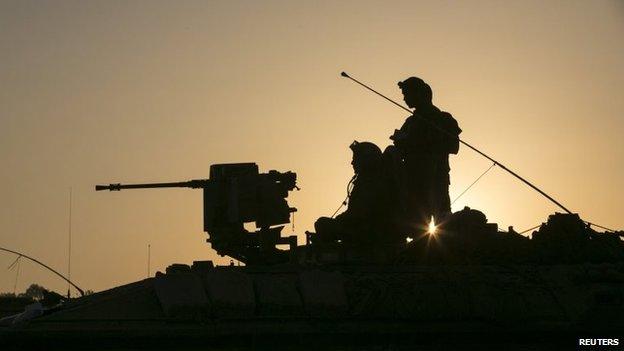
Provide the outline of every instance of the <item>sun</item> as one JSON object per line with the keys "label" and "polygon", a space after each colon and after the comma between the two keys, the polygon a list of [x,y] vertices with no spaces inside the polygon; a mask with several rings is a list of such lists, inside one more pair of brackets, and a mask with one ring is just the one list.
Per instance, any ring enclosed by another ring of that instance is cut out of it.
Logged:
{"label": "sun", "polygon": [[433,235],[435,235],[437,230],[435,223],[434,218],[435,217],[431,216],[431,219],[428,226],[428,234]]}

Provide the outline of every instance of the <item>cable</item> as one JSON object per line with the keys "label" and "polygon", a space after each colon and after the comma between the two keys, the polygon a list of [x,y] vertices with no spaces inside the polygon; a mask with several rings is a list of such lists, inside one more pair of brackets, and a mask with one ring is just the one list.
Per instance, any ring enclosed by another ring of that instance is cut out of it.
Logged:
{"label": "cable", "polygon": [[582,221],[591,226],[593,226],[606,230],[610,232],[616,232],[616,230],[611,229],[594,223],[587,221]]}
{"label": "cable", "polygon": [[[591,226],[594,226],[614,233],[618,232],[614,230],[603,226],[597,225],[597,224],[586,221],[583,220],[583,222]],[[541,227],[542,224],[535,226],[519,233],[519,234],[523,234],[538,228]],[[620,234],[620,236],[624,236],[624,234]]]}
{"label": "cable", "polygon": [[42,266],[55,274],[61,278],[69,283],[80,292],[81,296],[84,296],[84,291],[72,282],[69,279],[47,265],[36,259],[32,257],[30,257],[22,253],[12,250],[6,248],[0,247],[0,251],[5,251],[11,253],[22,256]]}
{"label": "cable", "polygon": [[17,267],[15,280],[14,282],[14,286],[13,295],[16,295],[16,289],[19,275],[20,271],[20,260],[22,256],[21,255],[17,255],[19,256],[7,267],[8,270],[12,270],[15,267]]}
{"label": "cable", "polygon": [[342,207],[347,205],[349,199],[351,194],[352,188],[350,188],[351,186],[354,182],[357,177],[357,173],[356,175],[354,175],[348,183],[347,186],[347,195],[344,200],[341,204],[336,210],[331,217],[332,218],[334,218],[338,212]]}
{"label": "cable", "polygon": [[491,166],[478,177],[477,177],[475,181],[474,181],[461,193],[451,202],[451,206],[453,204],[463,195],[474,185],[486,174],[494,167],[498,164],[495,161]]}
{"label": "cable", "polygon": [[519,233],[521,235],[533,230],[538,228],[541,227],[542,224],[540,224],[538,225],[533,227],[525,230]]}
{"label": "cable", "polygon": [[9,270],[10,270],[17,264],[19,260],[22,256],[21,255],[17,255],[19,256],[6,268]]}

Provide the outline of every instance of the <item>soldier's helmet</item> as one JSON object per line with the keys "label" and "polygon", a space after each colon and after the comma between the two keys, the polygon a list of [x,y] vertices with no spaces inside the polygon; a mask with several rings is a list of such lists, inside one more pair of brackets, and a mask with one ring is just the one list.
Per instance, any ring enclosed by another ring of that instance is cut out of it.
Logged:
{"label": "soldier's helmet", "polygon": [[430,86],[420,78],[416,77],[410,77],[405,80],[397,83],[405,96],[410,95],[414,96],[419,98],[419,100],[431,102],[432,98],[432,90]]}
{"label": "soldier's helmet", "polygon": [[354,141],[350,146],[353,153],[353,158],[352,163],[355,173],[359,173],[379,169],[382,163],[382,151],[378,146],[370,142],[362,142]]}

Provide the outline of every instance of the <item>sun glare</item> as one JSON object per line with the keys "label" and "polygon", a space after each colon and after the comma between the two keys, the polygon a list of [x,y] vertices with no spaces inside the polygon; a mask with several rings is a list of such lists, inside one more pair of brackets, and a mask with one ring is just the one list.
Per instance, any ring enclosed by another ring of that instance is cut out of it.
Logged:
{"label": "sun glare", "polygon": [[428,234],[433,235],[437,234],[436,233],[436,227],[435,223],[434,218],[435,217],[431,216],[431,221],[429,222],[428,229]]}

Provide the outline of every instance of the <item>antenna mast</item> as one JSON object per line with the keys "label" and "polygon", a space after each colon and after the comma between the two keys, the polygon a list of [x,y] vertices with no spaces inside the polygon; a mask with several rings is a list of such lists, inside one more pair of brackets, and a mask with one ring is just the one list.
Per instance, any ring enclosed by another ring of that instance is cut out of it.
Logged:
{"label": "antenna mast", "polygon": [[67,270],[68,280],[67,297],[70,298],[71,296],[71,286],[69,282],[71,279],[71,253],[72,231],[72,186],[69,189],[69,204],[68,227],[68,266]]}

